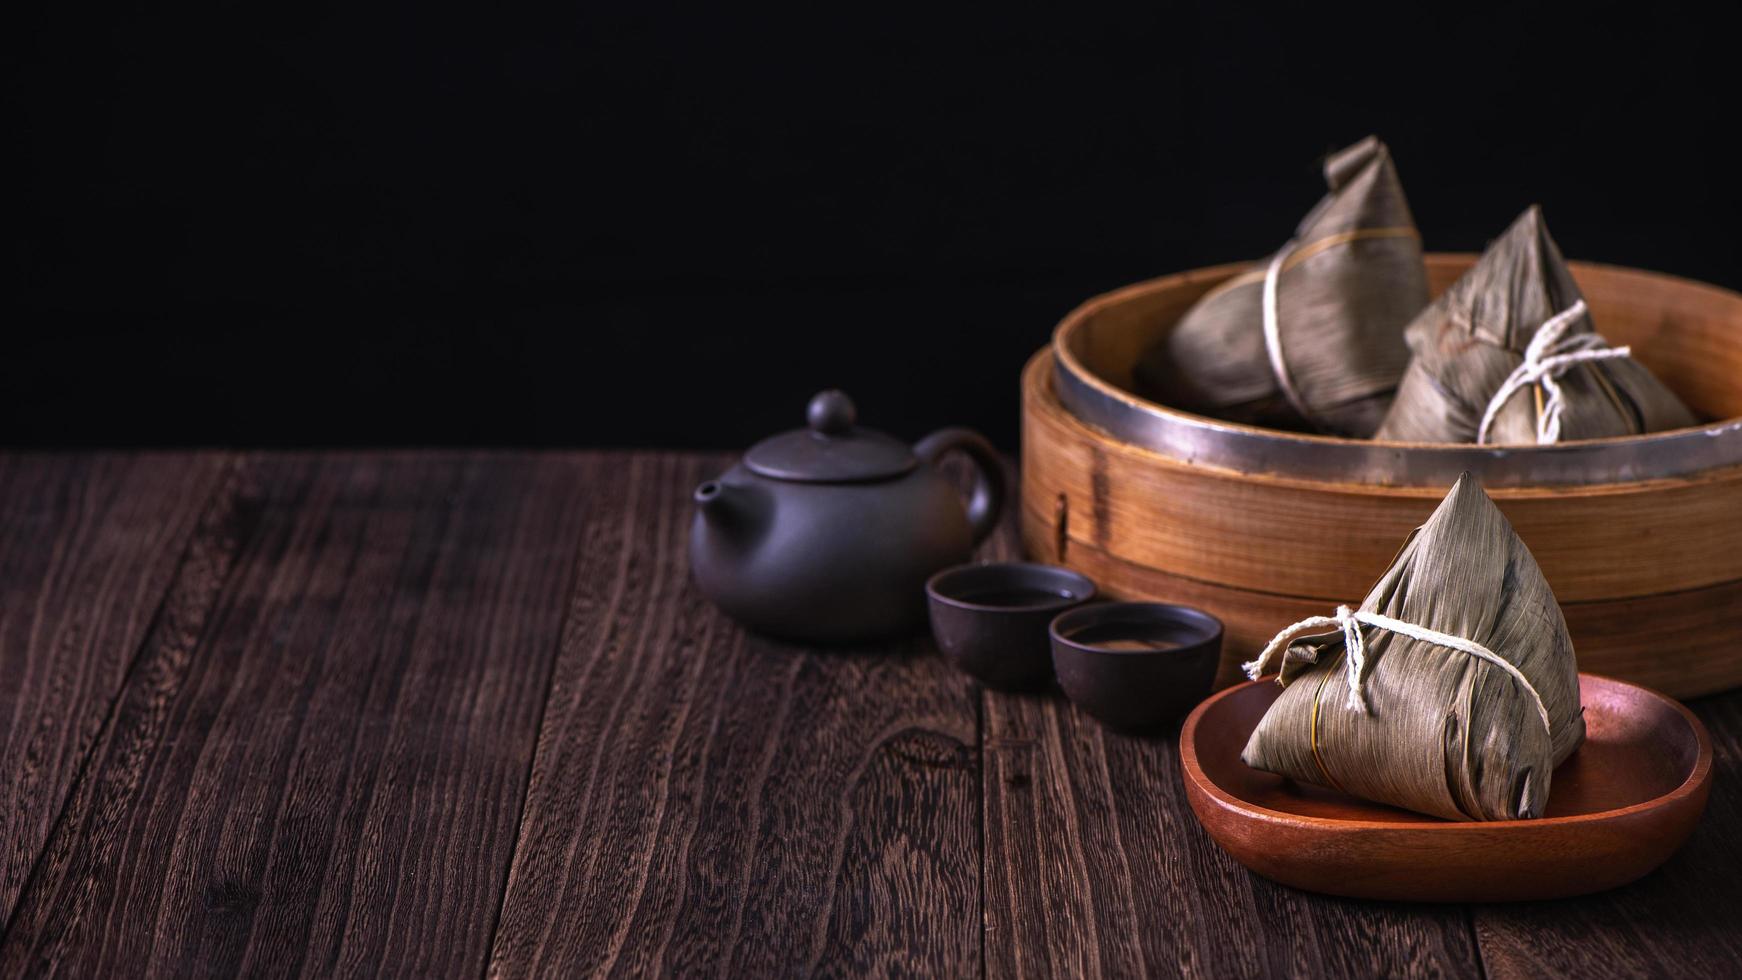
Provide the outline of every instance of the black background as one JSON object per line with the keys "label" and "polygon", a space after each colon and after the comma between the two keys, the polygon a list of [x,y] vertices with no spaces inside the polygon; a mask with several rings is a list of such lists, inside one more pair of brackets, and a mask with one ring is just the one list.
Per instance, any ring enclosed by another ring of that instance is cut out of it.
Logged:
{"label": "black background", "polygon": [[1015,448],[1018,370],[1064,312],[1087,296],[1143,277],[1270,252],[1321,193],[1321,156],[1372,131],[1390,142],[1429,249],[1475,250],[1535,201],[1569,256],[1653,268],[1741,288],[1733,35],[1674,5],[1448,7],[1395,4],[1369,13],[1205,2],[1124,9],[837,6],[761,13],[729,4],[609,3],[531,10],[374,5],[33,6],[7,91],[13,160],[8,343],[0,365],[0,442],[22,445],[312,445],[433,444],[737,446],[798,422],[812,390],[841,385],[857,397],[862,420],[911,438],[944,423],[970,424]]}

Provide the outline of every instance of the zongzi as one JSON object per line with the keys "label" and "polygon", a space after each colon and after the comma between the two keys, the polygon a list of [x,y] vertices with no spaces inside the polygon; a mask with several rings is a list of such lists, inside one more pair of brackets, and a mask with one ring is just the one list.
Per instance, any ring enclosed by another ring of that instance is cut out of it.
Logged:
{"label": "zongzi", "polygon": [[1165,338],[1143,354],[1134,371],[1139,393],[1175,407],[1238,422],[1366,437],[1378,426],[1409,358],[1401,330],[1429,301],[1419,238],[1388,148],[1373,136],[1330,156],[1323,168],[1330,191],[1299,224],[1294,238],[1265,263],[1218,286],[1189,309]]}
{"label": "zongzi", "polygon": [[1475,265],[1408,326],[1405,337],[1414,354],[1376,439],[1415,442],[1508,444],[1534,444],[1635,434],[1692,425],[1697,421],[1685,405],[1623,347],[1610,347],[1594,329],[1580,291],[1534,205],[1486,250]]}
{"label": "zongzi", "polygon": [[1465,473],[1423,526],[1415,531],[1357,611],[1304,620],[1280,633],[1246,671],[1256,679],[1280,657],[1281,694],[1258,724],[1242,755],[1249,766],[1380,802],[1449,819],[1487,820],[1537,818],[1545,812],[1552,772],[1585,737],[1575,657],[1560,608],[1528,549],[1475,481]]}

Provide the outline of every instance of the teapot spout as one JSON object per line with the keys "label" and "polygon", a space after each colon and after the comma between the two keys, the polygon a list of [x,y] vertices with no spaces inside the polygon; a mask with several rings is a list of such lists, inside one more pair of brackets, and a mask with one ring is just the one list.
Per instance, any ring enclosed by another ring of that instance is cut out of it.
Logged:
{"label": "teapot spout", "polygon": [[738,500],[739,493],[721,480],[710,480],[699,484],[692,495],[698,511],[711,526],[725,534],[744,530],[746,514],[742,502]]}
{"label": "teapot spout", "polygon": [[696,511],[691,530],[692,564],[700,554],[715,562],[728,558],[743,559],[762,545],[771,523],[773,502],[767,490],[741,479],[735,479],[729,474],[697,485],[693,495]]}

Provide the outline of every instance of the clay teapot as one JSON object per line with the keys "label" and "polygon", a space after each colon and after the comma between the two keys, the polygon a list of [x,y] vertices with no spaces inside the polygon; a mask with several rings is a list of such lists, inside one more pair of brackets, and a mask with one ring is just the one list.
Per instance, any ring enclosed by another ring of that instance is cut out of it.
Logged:
{"label": "clay teapot", "polygon": [[[807,426],[756,443],[726,474],[698,486],[690,543],[691,573],[702,592],[732,617],[759,631],[805,641],[847,642],[900,635],[917,630],[925,621],[925,581],[937,570],[963,562],[996,525],[1005,493],[1004,469],[994,449],[982,436],[962,428],[941,429],[911,447],[886,434],[856,426],[856,408],[842,391],[824,391],[810,400]],[[978,471],[966,505],[954,485],[934,465],[951,450],[966,453]]]}

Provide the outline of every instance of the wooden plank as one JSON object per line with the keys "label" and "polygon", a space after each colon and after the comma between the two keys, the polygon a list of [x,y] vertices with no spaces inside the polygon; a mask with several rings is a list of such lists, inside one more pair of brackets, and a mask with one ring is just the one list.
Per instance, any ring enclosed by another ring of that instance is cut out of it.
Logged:
{"label": "wooden plank", "polygon": [[1465,911],[1459,907],[1409,906],[1335,899],[1285,889],[1246,871],[1209,841],[1189,809],[1180,779],[1176,736],[1142,738],[1113,734],[1057,697],[1019,697],[988,692],[985,707],[986,962],[991,976],[1098,975],[1266,976],[1273,975],[1478,977],[1479,969]]}
{"label": "wooden plank", "polygon": [[[0,975],[205,975],[387,972],[420,975],[479,974],[502,887],[591,487],[612,479],[610,459],[379,455],[250,460],[241,493],[197,535],[168,611],[151,636],[23,896],[0,956]],[[220,595],[207,617],[200,599]]]}
{"label": "wooden plank", "polygon": [[0,456],[0,843],[0,927],[10,919],[16,901],[172,581],[201,512],[219,486],[231,461],[220,455],[115,454],[31,455]]}
{"label": "wooden plank", "polygon": [[1742,968],[1742,892],[1737,889],[1736,874],[1742,867],[1742,737],[1742,691],[1689,703],[1711,732],[1714,745],[1714,779],[1707,812],[1687,844],[1660,869],[1633,884],[1610,892],[1566,901],[1476,908],[1475,931],[1490,978],[1560,977],[1735,977]]}
{"label": "wooden plank", "polygon": [[[1245,871],[1209,839],[1190,810],[1181,779],[1176,732],[1144,738],[1110,732],[1060,695],[1011,695],[988,690],[983,693],[985,965],[991,976],[1275,976],[1279,975],[1473,977],[1481,972],[1466,913],[1461,907],[1408,906],[1330,898],[1290,890]],[[1009,558],[1018,551],[1014,532],[1001,537],[996,555]]]}
{"label": "wooden plank", "polygon": [[[540,457],[396,455],[253,459],[226,474],[224,457],[0,457],[0,788],[16,911],[0,944],[0,976],[396,972],[411,974],[646,973],[1083,973],[1476,975],[1480,968],[1466,910],[1339,901],[1281,889],[1243,871],[1206,840],[1182,797],[1174,739],[1114,736],[1055,697],[984,696],[930,653],[928,641],[821,652],[751,637],[716,615],[686,582],[688,489],[720,461],[651,454]],[[1495,976],[1677,973],[1724,976],[1742,959],[1727,871],[1742,865],[1742,693],[1695,704],[1718,744],[1718,771],[1708,817],[1682,854],[1640,884],[1590,899],[1474,911],[1486,967]],[[991,554],[1016,550],[1007,531]]]}
{"label": "wooden plank", "polygon": [[948,669],[923,640],[845,650],[813,650],[750,636],[721,617],[688,585],[685,552],[692,486],[724,465],[721,461],[638,461],[611,492],[621,520],[592,527],[551,692],[490,969],[492,976],[625,974],[763,976],[820,973],[972,974],[979,971],[976,710],[971,684]]}

